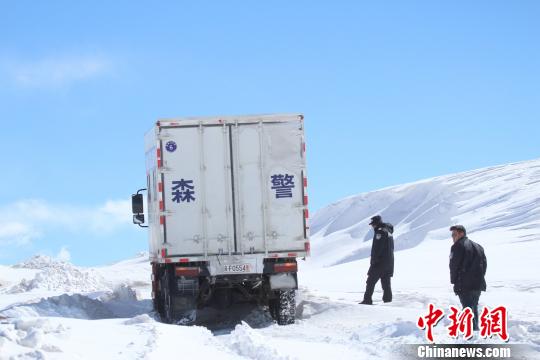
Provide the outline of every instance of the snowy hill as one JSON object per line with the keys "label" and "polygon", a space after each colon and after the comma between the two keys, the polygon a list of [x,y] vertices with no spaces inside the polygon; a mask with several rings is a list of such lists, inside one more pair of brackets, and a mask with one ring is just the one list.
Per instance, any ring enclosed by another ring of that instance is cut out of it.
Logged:
{"label": "snowy hill", "polygon": [[451,175],[443,176],[350,197],[325,207],[316,213],[311,223],[312,245],[312,253],[314,262],[327,266],[369,257],[372,234],[368,225],[371,216],[381,214],[384,220],[392,223],[395,228],[395,247],[398,251],[415,247],[424,241],[437,241],[449,239],[449,226],[457,223],[464,224],[472,237],[485,238],[494,230],[500,230],[499,234],[489,239],[491,243],[539,242],[540,238],[540,160],[529,161],[493,167]]}
{"label": "snowy hill", "polygon": [[[143,253],[124,261],[107,266],[84,268],[43,256],[37,256],[15,266],[0,266],[0,359],[155,359],[180,353],[184,356],[203,358],[242,359],[334,359],[338,353],[340,359],[398,359],[405,349],[402,344],[425,343],[424,333],[417,328],[416,319],[426,313],[429,302],[443,308],[460,303],[449,285],[448,256],[451,243],[448,228],[451,224],[462,223],[468,228],[470,237],[483,244],[488,258],[487,291],[480,297],[480,306],[507,306],[509,314],[508,328],[511,343],[529,344],[535,352],[529,358],[540,357],[540,280],[536,264],[540,248],[540,159],[435,178],[350,197],[316,212],[312,222],[312,257],[300,262],[297,320],[294,325],[280,327],[272,321],[265,309],[257,306],[234,307],[225,314],[208,311],[201,313],[201,326],[185,327],[163,324],[156,320],[151,310],[149,254]],[[396,266],[393,280],[394,302],[382,304],[379,284],[374,297],[375,305],[366,307],[356,304],[362,297],[368,268],[371,239],[368,224],[369,218],[378,213],[396,226]],[[434,329],[438,343],[462,343],[462,339],[451,339],[446,333],[447,321]],[[476,338],[471,343],[503,343],[495,337],[487,340]]]}

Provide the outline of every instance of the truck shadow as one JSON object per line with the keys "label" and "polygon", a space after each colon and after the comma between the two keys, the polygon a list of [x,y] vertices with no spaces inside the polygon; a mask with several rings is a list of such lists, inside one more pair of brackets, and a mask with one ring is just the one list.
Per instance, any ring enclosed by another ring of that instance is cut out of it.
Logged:
{"label": "truck shadow", "polygon": [[215,335],[225,335],[230,333],[234,330],[236,326],[244,322],[253,328],[262,328],[270,326],[274,323],[266,307],[252,303],[236,303],[224,309],[220,309],[209,307],[198,310],[196,325],[205,327]]}

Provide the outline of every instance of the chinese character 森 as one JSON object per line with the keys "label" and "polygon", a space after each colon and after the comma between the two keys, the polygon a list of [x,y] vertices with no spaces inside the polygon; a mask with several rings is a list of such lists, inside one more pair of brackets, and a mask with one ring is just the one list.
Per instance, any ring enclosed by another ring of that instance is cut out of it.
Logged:
{"label": "chinese character \u68ee", "polygon": [[172,197],[173,195],[172,201],[177,203],[184,202],[188,202],[195,201],[195,196],[194,198],[195,193],[194,189],[193,180],[186,180],[182,179],[179,181],[172,181],[173,186],[172,187]]}

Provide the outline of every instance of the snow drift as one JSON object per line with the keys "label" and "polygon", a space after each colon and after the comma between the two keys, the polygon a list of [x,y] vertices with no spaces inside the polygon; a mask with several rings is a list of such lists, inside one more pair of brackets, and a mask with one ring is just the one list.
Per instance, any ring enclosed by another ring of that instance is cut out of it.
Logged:
{"label": "snow drift", "polygon": [[[536,267],[540,244],[540,159],[430,179],[345,198],[318,211],[312,221],[312,257],[300,264],[296,324],[284,327],[277,326],[261,306],[232,308],[227,314],[211,310],[201,316],[202,326],[185,327],[163,324],[156,320],[151,310],[150,287],[150,268],[147,254],[143,253],[131,259],[107,266],[84,268],[39,255],[15,266],[0,266],[0,359],[155,359],[180,353],[184,356],[229,359],[325,359],[338,357],[344,359],[385,359],[399,357],[403,352],[403,344],[424,343],[424,334],[415,325],[419,316],[424,315],[430,302],[444,309],[458,304],[448,280],[449,225],[457,223],[465,224],[472,238],[484,246],[488,260],[488,291],[480,297],[480,306],[506,305],[509,312],[508,329],[511,343],[527,344],[532,350],[531,358],[537,357],[540,350],[540,281]],[[368,307],[358,305],[363,293],[371,243],[368,221],[376,213],[395,225],[396,269],[393,280],[394,302],[387,304],[380,302],[381,293],[377,287],[374,299],[376,305]],[[435,328],[435,337],[439,343],[459,343],[463,340],[449,338],[446,332],[447,323],[441,320],[441,326]],[[472,343],[501,343],[497,338],[483,339],[473,338]]]}
{"label": "snow drift", "polygon": [[514,242],[525,241],[536,242],[540,240],[540,160],[497,166],[451,175],[438,177],[349,197],[323,208],[316,212],[311,223],[312,245],[312,255],[314,262],[324,266],[340,264],[368,257],[370,253],[372,233],[368,224],[371,217],[379,213],[384,220],[393,223],[395,230],[394,237],[396,251],[412,248],[424,241],[448,239],[448,226],[458,223],[464,224],[470,234],[501,228],[510,231],[510,236],[492,240],[499,242]]}

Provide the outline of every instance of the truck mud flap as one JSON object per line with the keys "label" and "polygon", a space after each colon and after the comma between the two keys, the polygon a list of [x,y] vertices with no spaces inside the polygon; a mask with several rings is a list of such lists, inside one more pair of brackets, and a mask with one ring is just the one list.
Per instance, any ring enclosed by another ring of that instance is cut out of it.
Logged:
{"label": "truck mud flap", "polygon": [[297,283],[296,276],[291,273],[281,273],[279,274],[269,275],[270,288],[273,290],[290,289],[297,289]]}

